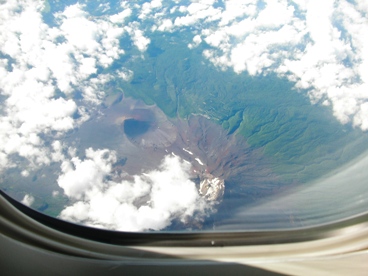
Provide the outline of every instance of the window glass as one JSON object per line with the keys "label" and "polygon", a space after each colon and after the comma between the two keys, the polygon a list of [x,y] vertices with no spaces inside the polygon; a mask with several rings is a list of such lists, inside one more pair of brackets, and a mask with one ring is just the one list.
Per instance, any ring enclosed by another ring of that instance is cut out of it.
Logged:
{"label": "window glass", "polygon": [[368,6],[365,1],[264,0],[224,1],[66,1],[10,0],[0,2],[0,188],[19,201],[45,214],[79,224],[122,231],[266,230],[309,227],[347,218],[367,211],[367,185],[368,103]]}

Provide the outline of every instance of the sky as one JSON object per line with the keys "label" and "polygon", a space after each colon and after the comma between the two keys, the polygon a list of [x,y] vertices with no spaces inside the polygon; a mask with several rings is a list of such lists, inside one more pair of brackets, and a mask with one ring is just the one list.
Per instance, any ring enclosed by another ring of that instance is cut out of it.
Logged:
{"label": "sky", "polygon": [[[202,201],[189,178],[189,166],[178,157],[167,156],[155,170],[132,176],[133,182],[109,182],[108,175],[112,173],[112,165],[116,160],[116,153],[108,149],[91,148],[86,151],[84,160],[77,157],[75,148],[61,140],[64,134],[76,129],[88,120],[93,112],[99,108],[105,95],[103,86],[116,78],[129,81],[135,73],[129,68],[121,68],[112,72],[107,70],[117,60],[126,54],[118,40],[124,36],[129,38],[140,54],[135,58],[142,58],[150,43],[150,35],[156,32],[164,34],[184,30],[190,32],[191,40],[187,45],[192,50],[200,45],[205,46],[202,55],[221,70],[231,70],[237,73],[247,72],[254,76],[273,74],[286,78],[293,83],[296,93],[306,90],[311,103],[325,105],[342,124],[349,124],[364,131],[368,129],[368,3],[364,0],[359,1],[333,0],[271,0],[217,1],[213,0],[197,1],[175,1],[119,2],[118,9],[112,10],[108,2],[101,2],[98,7],[100,15],[95,17],[89,13],[86,5],[81,2],[67,6],[55,14],[52,24],[43,20],[45,2],[36,0],[10,0],[0,2],[0,172],[15,167],[17,158],[25,159],[29,165],[21,172],[26,178],[32,170],[55,163],[61,165],[57,184],[74,203],[61,211],[60,218],[95,226],[131,231],[158,230],[167,227],[173,219],[185,220],[186,216],[197,214],[200,221],[212,207]],[[165,200],[173,186],[186,197],[173,197],[171,201]],[[137,208],[134,201],[145,197],[150,198],[144,206]],[[30,206],[35,199],[27,193],[22,202]],[[171,186],[162,179],[170,180]]]}

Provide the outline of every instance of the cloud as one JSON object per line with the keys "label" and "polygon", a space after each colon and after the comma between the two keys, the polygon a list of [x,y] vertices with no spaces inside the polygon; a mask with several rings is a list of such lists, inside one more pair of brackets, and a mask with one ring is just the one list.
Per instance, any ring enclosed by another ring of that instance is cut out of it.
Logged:
{"label": "cloud", "polygon": [[[55,21],[52,27],[43,22],[42,12],[43,6],[40,1],[29,1],[13,0],[0,3],[0,79],[1,95],[5,98],[0,119],[0,170],[14,165],[11,159],[15,156],[19,156],[29,159],[33,167],[41,165],[46,165],[56,159],[52,155],[53,149],[46,146],[40,136],[54,138],[73,129],[88,119],[91,110],[100,103],[105,94],[102,86],[111,80],[110,74],[100,74],[96,76],[99,68],[107,68],[124,53],[119,44],[119,40],[125,31],[123,26],[125,18],[129,17],[132,10],[122,7],[124,10],[112,15],[95,18],[90,16],[81,4],[69,5],[63,10],[54,14]],[[145,49],[147,42],[142,35],[137,33],[134,38],[140,50]],[[82,93],[82,100],[75,101],[74,96],[75,92]]]}
{"label": "cloud", "polygon": [[[194,1],[187,5],[176,6],[174,15],[170,18],[174,23],[176,30],[188,26],[193,26],[193,43],[189,43],[188,47],[192,49],[203,43],[205,47],[202,54],[214,64],[224,70],[231,68],[238,74],[245,71],[252,75],[263,75],[276,72],[280,77],[285,77],[294,82],[297,89],[307,89],[312,103],[320,102],[326,105],[331,105],[334,115],[341,123],[345,124],[350,122],[363,130],[368,130],[368,118],[366,114],[368,79],[368,42],[364,38],[368,36],[367,6],[366,1],[357,1],[353,2],[345,0],[334,1],[328,0],[321,2],[317,0],[299,0],[291,2],[284,0],[266,0],[262,6],[258,5],[258,1],[223,1],[223,7],[215,6],[213,1],[202,2]],[[160,19],[162,23],[166,19]]]}
{"label": "cloud", "polygon": [[193,43],[189,44],[188,45],[189,48],[191,49],[197,47],[202,41],[201,37],[199,36],[201,35],[197,35],[193,37]]}
{"label": "cloud", "polygon": [[174,26],[172,22],[172,20],[168,19],[164,19],[161,23],[158,28],[159,31],[170,31]]}
{"label": "cloud", "polygon": [[132,231],[159,230],[169,226],[173,220],[177,219],[185,223],[187,219],[195,214],[197,220],[202,220],[211,207],[199,195],[195,183],[190,180],[190,165],[176,156],[166,156],[157,170],[153,170],[140,175],[130,176],[131,180],[112,181],[111,176],[113,172],[113,164],[117,160],[114,152],[107,150],[94,150],[90,148],[86,150],[86,158],[82,160],[76,157],[62,163],[62,173],[58,179],[58,183],[66,195],[75,201],[60,213],[60,218],[67,220],[92,226],[124,231]]}
{"label": "cloud", "polygon": [[130,70],[126,68],[123,68],[117,71],[117,75],[125,81],[129,81],[132,80],[132,79],[134,75],[133,71]]}
{"label": "cloud", "polygon": [[35,199],[34,198],[32,195],[26,194],[22,200],[21,202],[25,205],[29,207],[33,204]]}
{"label": "cloud", "polygon": [[133,42],[136,47],[142,52],[146,51],[147,48],[149,43],[150,43],[150,39],[145,37],[143,31],[139,29],[139,24],[135,22],[131,23],[130,22],[129,26],[126,26],[125,29],[132,37]]}
{"label": "cloud", "polygon": [[29,176],[29,172],[27,170],[23,170],[21,173],[22,176],[24,177],[28,177]]}
{"label": "cloud", "polygon": [[131,15],[132,11],[130,8],[128,8],[123,11],[118,13],[111,16],[110,17],[110,21],[114,23],[123,23],[127,17],[129,17]]}
{"label": "cloud", "polygon": [[187,15],[179,17],[176,18],[174,22],[175,25],[180,27],[181,26],[188,26],[193,25],[201,20],[205,20],[209,22],[216,20],[219,18],[218,16],[220,12],[220,8],[215,8],[212,6],[214,2],[215,1],[202,1],[200,2],[196,2],[192,3],[187,7],[181,6],[179,10],[184,13],[187,13]]}
{"label": "cloud", "polygon": [[145,19],[148,15],[152,13],[152,11],[156,9],[161,7],[162,5],[162,1],[160,0],[152,0],[151,2],[147,2],[143,3],[143,4],[140,8],[141,11],[139,17],[141,19]]}

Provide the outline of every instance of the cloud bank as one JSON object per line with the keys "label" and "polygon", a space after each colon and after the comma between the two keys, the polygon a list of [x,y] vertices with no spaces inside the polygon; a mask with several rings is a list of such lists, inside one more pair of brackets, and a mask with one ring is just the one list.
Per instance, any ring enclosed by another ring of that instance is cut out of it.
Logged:
{"label": "cloud bank", "polygon": [[62,219],[95,227],[99,227],[123,231],[136,231],[159,230],[169,226],[173,220],[179,220],[183,223],[188,222],[191,217],[195,216],[195,221],[202,221],[210,209],[210,205],[200,196],[195,184],[190,179],[190,165],[176,156],[166,156],[157,170],[153,170],[143,174],[132,176],[131,180],[113,181],[109,176],[113,175],[113,163],[117,161],[115,153],[106,149],[102,150],[94,150],[90,147],[86,152],[86,157],[82,160],[76,157],[62,163],[62,173],[58,179],[58,184],[67,196],[74,200],[73,204],[65,208],[59,215]]}

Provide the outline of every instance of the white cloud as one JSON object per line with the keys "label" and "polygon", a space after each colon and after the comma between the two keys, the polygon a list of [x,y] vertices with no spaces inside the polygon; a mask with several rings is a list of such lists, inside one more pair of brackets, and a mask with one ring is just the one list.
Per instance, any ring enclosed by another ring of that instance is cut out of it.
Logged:
{"label": "white cloud", "polygon": [[126,10],[118,14],[110,16],[110,18],[104,19],[97,19],[91,20],[86,12],[83,11],[83,6],[76,4],[65,9],[64,13],[59,13],[58,17],[61,22],[59,35],[63,36],[67,41],[68,46],[72,47],[74,56],[78,62],[83,64],[84,59],[95,59],[95,63],[105,67],[109,66],[119,55],[125,52],[119,48],[119,43],[118,39],[125,30],[113,23],[119,22],[130,15],[130,11]]}
{"label": "white cloud", "polygon": [[132,37],[133,42],[136,47],[142,52],[146,51],[147,48],[149,43],[150,43],[150,39],[145,37],[143,31],[139,29],[139,25],[137,24],[132,23],[125,27],[125,29]]}
{"label": "white cloud", "polygon": [[80,75],[81,73],[82,78],[87,78],[88,76],[97,72],[96,64],[96,60],[93,58],[83,58],[81,62],[81,64],[79,69]]}
{"label": "white cloud", "polygon": [[[368,48],[367,42],[363,41],[362,36],[368,35],[367,29],[368,23],[367,19],[360,14],[353,5],[345,1],[339,1],[337,5],[330,1],[324,1],[322,5],[314,1],[310,1],[307,7],[306,28],[312,40],[298,59],[292,57],[284,61],[285,68],[278,69],[279,72],[284,71],[288,71],[296,81],[296,87],[311,89],[309,93],[313,101],[325,100],[326,98],[332,105],[334,114],[343,124],[352,121],[354,126],[367,130],[367,123],[363,118],[365,102],[367,101],[367,72],[364,68],[368,66],[367,58]],[[342,20],[342,30],[335,27],[334,20]],[[345,62],[346,58],[351,61],[346,65]]]}
{"label": "white cloud", "polygon": [[28,177],[29,175],[29,171],[25,170],[24,169],[21,173],[22,176],[24,177]]}
{"label": "white cloud", "polygon": [[133,77],[134,74],[133,71],[130,70],[125,68],[120,69],[122,70],[117,71],[117,75],[125,81],[130,81]]}
{"label": "white cloud", "polygon": [[[124,32],[124,28],[119,26],[124,18],[129,16],[131,12],[128,8],[116,15],[108,17],[94,18],[84,11],[84,6],[79,4],[71,5],[55,15],[57,19],[55,27],[50,27],[43,22],[41,11],[43,7],[43,2],[35,0],[31,1],[14,0],[0,3],[0,51],[4,56],[0,63],[0,93],[7,98],[3,103],[3,113],[0,119],[0,169],[11,166],[10,155],[18,155],[29,159],[33,166],[48,164],[53,160],[61,159],[53,157],[52,148],[47,148],[40,138],[41,134],[51,135],[53,132],[57,136],[74,128],[88,119],[88,112],[91,108],[90,104],[99,104],[104,95],[103,85],[112,78],[107,75],[100,75],[96,77],[92,77],[97,71],[99,66],[107,68],[124,52],[119,46],[119,38]],[[75,91],[82,92],[84,100],[77,102],[72,99]],[[63,92],[65,97],[56,96],[56,92]],[[73,117],[77,111],[80,116],[77,120]],[[140,43],[141,50],[144,45],[144,41]],[[89,105],[87,109],[83,104]]]}
{"label": "white cloud", "polygon": [[257,1],[224,1],[224,8],[214,8],[213,2],[196,1],[187,6],[181,5],[178,10],[183,14],[175,18],[174,22],[176,29],[184,26],[195,26],[194,37],[198,42],[187,44],[190,49],[205,41],[210,47],[203,52],[204,56],[216,65],[224,69],[231,68],[238,73],[246,71],[251,75],[265,74],[275,72],[295,83],[296,88],[308,89],[310,98],[313,103],[319,102],[331,105],[335,116],[342,123],[352,122],[354,126],[359,127],[363,130],[368,130],[368,119],[365,115],[365,104],[368,100],[368,39],[368,23],[367,14],[368,6],[365,1],[356,1],[356,4],[346,0],[335,1],[331,0],[322,1],[314,0],[297,0],[292,2],[285,0],[267,0],[262,8],[257,7]]}
{"label": "white cloud", "polygon": [[161,23],[158,28],[159,31],[170,31],[174,26],[171,19],[164,19]]}
{"label": "white cloud", "polygon": [[276,28],[284,25],[289,23],[293,16],[294,10],[293,6],[289,6],[286,1],[274,0],[270,0],[266,2],[266,9],[261,10],[258,15],[256,20],[258,25],[264,28]]}
{"label": "white cloud", "polygon": [[202,41],[201,37],[199,36],[201,35],[197,35],[193,37],[193,43],[188,44],[188,47],[191,48],[197,47]]}
{"label": "white cloud", "polygon": [[53,150],[51,154],[52,161],[57,162],[63,161],[65,158],[63,151],[63,146],[61,142],[57,140],[56,139],[53,143],[52,141],[52,148]]}
{"label": "white cloud", "polygon": [[242,16],[248,16],[255,15],[256,11],[257,11],[256,2],[252,0],[244,1],[240,1],[235,0],[231,1],[226,1],[225,4],[225,9],[222,13],[221,15],[221,19],[219,25],[220,26],[228,25],[231,22]]}
{"label": "white cloud", "polygon": [[115,14],[111,16],[110,17],[110,21],[114,23],[122,23],[126,20],[125,19],[131,15],[132,11],[132,10],[128,8],[123,11],[119,13]]}
{"label": "white cloud", "polygon": [[26,194],[22,200],[21,202],[25,205],[29,207],[33,204],[35,199],[34,198],[32,195]]}
{"label": "white cloud", "polygon": [[218,8],[214,8],[212,5],[214,1],[199,1],[201,2],[196,2],[192,3],[187,7],[185,7],[181,6],[179,10],[184,13],[185,12],[189,13],[185,16],[177,17],[173,23],[177,26],[188,26],[192,25],[201,20],[205,20],[209,22],[212,21],[219,19],[220,9]]}
{"label": "white cloud", "polygon": [[94,150],[90,148],[86,150],[86,157],[83,161],[78,158],[73,158],[69,161],[64,161],[62,165],[63,174],[59,176],[58,183],[60,187],[64,189],[64,193],[71,198],[76,200],[72,205],[65,208],[59,216],[63,219],[93,226],[126,231],[142,231],[151,229],[158,230],[169,226],[174,219],[179,219],[184,222],[196,213],[196,219],[202,220],[209,208],[205,200],[200,197],[195,185],[190,179],[189,171],[191,165],[174,156],[166,156],[159,168],[140,175],[133,176],[133,181],[124,180],[120,181],[113,181],[108,178],[112,173],[112,165],[116,160],[115,153],[108,150]]}
{"label": "white cloud", "polygon": [[90,55],[94,53],[98,49],[99,45],[98,41],[95,40],[99,35],[98,33],[99,29],[97,24],[91,21],[86,18],[87,13],[83,11],[81,6],[78,4],[71,6],[67,7],[63,13],[60,16],[62,23],[60,26],[60,30],[63,35],[68,42],[70,46],[75,47],[77,50]]}
{"label": "white cloud", "polygon": [[152,0],[151,2],[147,2],[143,3],[143,4],[140,8],[140,13],[139,17],[141,20],[145,19],[151,14],[153,10],[157,10],[156,9],[161,7],[162,5],[162,1],[160,0]]}

